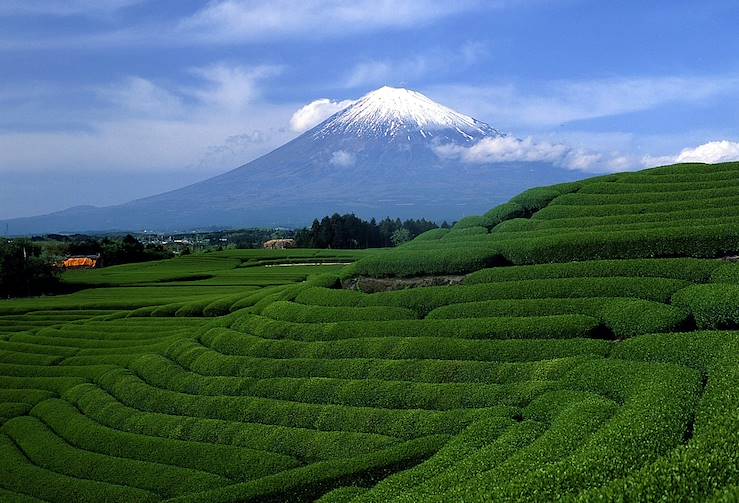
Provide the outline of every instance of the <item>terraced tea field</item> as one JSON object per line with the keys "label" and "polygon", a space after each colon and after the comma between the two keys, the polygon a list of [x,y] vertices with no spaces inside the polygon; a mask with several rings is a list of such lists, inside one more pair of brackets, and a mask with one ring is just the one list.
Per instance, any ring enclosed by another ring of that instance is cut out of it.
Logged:
{"label": "terraced tea field", "polygon": [[[733,259],[739,249],[739,164],[679,165],[530,190],[482,216],[464,219],[451,230],[434,229],[397,249],[368,252],[293,250],[283,252],[231,251],[69,274],[66,281],[93,286],[72,295],[0,302],[0,498],[18,501],[314,501],[328,502],[507,501],[689,501],[735,501],[739,496],[739,266]],[[432,277],[447,285],[415,287],[404,278]],[[358,284],[382,284],[386,290],[368,294],[348,286]],[[350,266],[299,264],[354,261]]]}

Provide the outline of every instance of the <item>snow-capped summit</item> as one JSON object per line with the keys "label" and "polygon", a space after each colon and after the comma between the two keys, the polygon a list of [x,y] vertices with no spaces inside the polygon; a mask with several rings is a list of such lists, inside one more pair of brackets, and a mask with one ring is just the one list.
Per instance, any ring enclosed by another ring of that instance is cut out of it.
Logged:
{"label": "snow-capped summit", "polygon": [[411,136],[433,137],[440,131],[460,135],[462,140],[468,142],[487,136],[499,136],[501,133],[484,123],[433,101],[421,93],[407,89],[384,86],[367,94],[348,107],[334,115],[318,127],[315,136],[319,138],[332,134],[342,134],[363,137],[385,137],[407,136],[409,141]]}

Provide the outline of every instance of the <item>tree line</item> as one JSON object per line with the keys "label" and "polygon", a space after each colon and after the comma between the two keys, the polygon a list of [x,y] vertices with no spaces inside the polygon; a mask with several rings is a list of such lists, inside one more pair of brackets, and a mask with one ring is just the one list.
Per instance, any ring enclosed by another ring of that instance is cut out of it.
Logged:
{"label": "tree line", "polygon": [[46,294],[55,292],[59,286],[59,270],[55,265],[52,257],[40,246],[26,239],[0,242],[0,298],[16,297]]}
{"label": "tree line", "polygon": [[121,239],[81,237],[75,238],[56,236],[47,236],[47,241],[35,241],[27,239],[0,240],[0,298],[32,296],[59,293],[67,290],[59,279],[62,269],[58,263],[67,255],[100,255],[100,263],[104,265],[112,265],[169,258],[174,255],[159,245],[145,245],[132,236],[128,235]]}
{"label": "tree line", "polygon": [[89,237],[79,240],[70,240],[63,249],[63,255],[100,255],[101,264],[106,266],[170,258],[174,256],[172,252],[165,249],[162,245],[154,244],[144,244],[129,234],[120,239],[112,239],[108,237],[101,239]]}
{"label": "tree line", "polygon": [[[414,238],[418,235],[431,229],[439,227],[436,223],[423,219],[413,219],[403,220],[386,218],[378,222],[374,218],[368,221],[362,219],[353,214],[334,215],[322,217],[321,221],[315,218],[310,228],[302,229],[296,232],[295,239],[297,247],[308,248],[361,249],[397,246]],[[448,224],[444,222],[441,227],[449,228]]]}

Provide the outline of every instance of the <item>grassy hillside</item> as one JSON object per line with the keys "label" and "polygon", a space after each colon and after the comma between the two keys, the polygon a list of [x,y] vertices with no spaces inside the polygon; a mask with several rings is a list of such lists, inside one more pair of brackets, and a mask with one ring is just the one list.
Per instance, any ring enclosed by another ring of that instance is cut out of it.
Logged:
{"label": "grassy hillside", "polygon": [[[66,281],[91,287],[68,296],[0,302],[0,498],[21,501],[304,501],[339,502],[404,501],[693,500],[736,501],[739,491],[739,265],[728,258],[739,253],[739,163],[715,165],[679,165],[529,190],[482,216],[466,218],[449,231],[434,229],[397,249],[363,253],[335,251],[225,252],[69,274]],[[357,276],[392,280],[431,275],[457,277],[452,285],[365,293],[340,286]],[[348,266],[307,264],[357,261]]]}

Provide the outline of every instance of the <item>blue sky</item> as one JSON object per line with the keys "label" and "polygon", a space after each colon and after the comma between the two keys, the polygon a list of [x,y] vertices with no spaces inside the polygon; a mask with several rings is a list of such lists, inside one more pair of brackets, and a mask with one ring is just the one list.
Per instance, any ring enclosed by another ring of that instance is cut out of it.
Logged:
{"label": "blue sky", "polygon": [[637,168],[677,160],[725,160],[739,158],[739,38],[736,33],[739,5],[736,1],[457,0],[351,0],[211,0],[2,0],[0,12],[0,218],[30,215],[82,204],[112,204],[168,190],[232,169],[282,144],[345,102],[383,85],[408,87],[526,141],[523,145],[564,146],[588,161],[575,165],[587,173]]}

